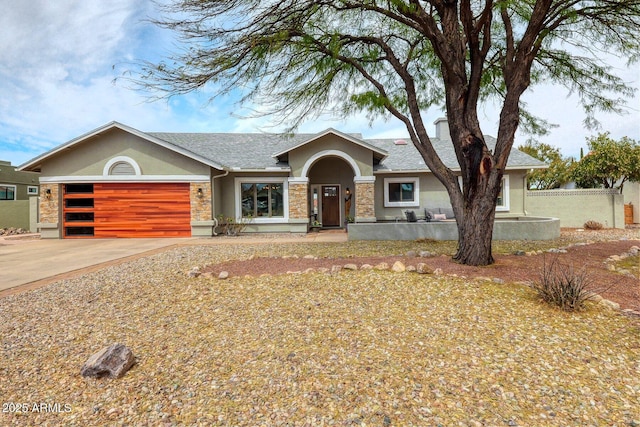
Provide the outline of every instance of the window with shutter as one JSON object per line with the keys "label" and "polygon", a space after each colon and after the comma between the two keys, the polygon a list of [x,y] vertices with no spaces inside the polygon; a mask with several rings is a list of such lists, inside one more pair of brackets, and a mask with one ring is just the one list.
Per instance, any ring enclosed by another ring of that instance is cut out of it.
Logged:
{"label": "window with shutter", "polygon": [[129,162],[119,161],[112,165],[109,171],[109,175],[135,175],[135,169]]}

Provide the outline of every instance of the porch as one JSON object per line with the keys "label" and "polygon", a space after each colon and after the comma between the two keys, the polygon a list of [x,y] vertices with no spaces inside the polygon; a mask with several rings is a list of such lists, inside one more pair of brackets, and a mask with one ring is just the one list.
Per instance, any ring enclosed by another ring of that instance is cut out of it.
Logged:
{"label": "porch", "polygon": [[[436,222],[392,222],[360,223],[348,224],[348,240],[409,240],[422,239],[445,240],[458,240],[456,221],[440,221]],[[560,220],[555,218],[521,216],[521,217],[496,219],[493,231],[493,240],[550,240],[560,237]]]}

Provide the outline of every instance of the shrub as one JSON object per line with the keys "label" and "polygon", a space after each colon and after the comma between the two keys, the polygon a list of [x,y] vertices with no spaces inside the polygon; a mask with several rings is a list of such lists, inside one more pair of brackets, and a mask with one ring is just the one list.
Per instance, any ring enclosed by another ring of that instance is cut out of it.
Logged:
{"label": "shrub", "polygon": [[586,229],[591,230],[599,230],[603,228],[603,224],[600,223],[596,221],[590,220],[586,222],[583,227]]}
{"label": "shrub", "polygon": [[556,256],[549,264],[545,258],[540,276],[540,280],[533,283],[532,287],[543,300],[548,303],[557,306],[563,310],[570,311],[580,310],[584,307],[584,303],[589,300],[595,298],[597,294],[591,290],[586,270],[584,267],[578,271],[574,271],[573,267],[558,263]]}
{"label": "shrub", "polygon": [[[232,236],[238,235],[244,231],[251,222],[252,217],[242,217],[237,221],[231,217],[224,217],[224,215],[218,215],[218,224],[215,228],[220,227],[220,234]],[[214,232],[214,236],[215,235],[219,234]]]}

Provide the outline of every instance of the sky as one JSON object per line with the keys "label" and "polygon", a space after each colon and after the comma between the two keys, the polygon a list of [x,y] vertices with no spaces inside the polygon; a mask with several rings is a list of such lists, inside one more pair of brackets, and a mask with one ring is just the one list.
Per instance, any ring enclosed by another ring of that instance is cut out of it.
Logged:
{"label": "sky", "polygon": [[[26,1],[0,0],[0,96],[0,159],[18,166],[52,148],[113,121],[147,132],[242,132],[281,131],[281,127],[273,127],[268,118],[242,119],[233,114],[239,108],[229,99],[209,99],[206,93],[198,93],[152,102],[142,93],[133,89],[122,79],[113,82],[140,60],[157,60],[167,56],[177,48],[172,34],[156,27],[146,19],[157,14],[156,6],[149,0],[32,0]],[[530,91],[524,99],[533,113],[560,126],[537,140],[560,148],[563,155],[578,157],[581,147],[586,148],[585,138],[596,135],[598,131],[586,130],[583,125],[584,115],[575,96],[568,96],[565,88],[542,86]],[[308,133],[320,132],[330,127],[346,132],[360,132],[366,138],[402,138],[408,135],[402,124],[394,119],[371,122],[363,114],[343,119],[325,117],[304,123],[298,131]],[[626,136],[640,141],[640,98],[629,100],[629,113],[623,116],[604,114],[596,115],[603,125],[601,131],[609,131],[615,140]],[[497,135],[498,110],[492,105],[479,112],[483,133]],[[625,68],[623,60],[612,58],[610,63],[620,69],[620,75],[635,87],[640,89],[640,67]],[[434,134],[433,122],[444,114],[439,108],[424,112],[429,133]],[[514,147],[527,141],[527,135],[518,134]]]}

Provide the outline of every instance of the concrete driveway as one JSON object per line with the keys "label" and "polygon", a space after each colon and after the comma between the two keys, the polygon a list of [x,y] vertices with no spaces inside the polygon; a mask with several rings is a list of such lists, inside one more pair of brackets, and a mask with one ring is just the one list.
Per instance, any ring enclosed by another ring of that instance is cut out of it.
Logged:
{"label": "concrete driveway", "polygon": [[261,243],[265,244],[313,242],[330,242],[339,243],[347,241],[347,232],[328,232],[326,233],[311,233],[301,236],[278,236],[277,238],[257,235],[246,235],[232,239],[218,238],[152,238],[130,239],[70,239],[66,240],[50,239],[42,240],[37,236],[15,236],[0,238],[0,297],[39,287],[49,283],[97,269],[132,258],[146,255],[178,245],[209,244],[224,244]]}
{"label": "concrete driveway", "polygon": [[0,240],[0,296],[7,294],[6,290],[45,279],[55,279],[64,274],[94,266],[99,266],[107,263],[182,243],[191,239],[95,239],[45,240],[23,237],[18,239],[14,238]]}

